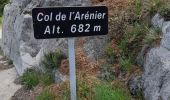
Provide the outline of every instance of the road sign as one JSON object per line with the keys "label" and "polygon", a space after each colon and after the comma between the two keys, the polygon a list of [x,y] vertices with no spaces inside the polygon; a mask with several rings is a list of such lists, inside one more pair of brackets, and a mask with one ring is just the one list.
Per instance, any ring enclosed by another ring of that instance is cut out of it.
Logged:
{"label": "road sign", "polygon": [[40,39],[59,38],[74,37],[87,36],[102,35],[106,35],[108,32],[108,11],[107,7],[103,6],[93,6],[91,7],[63,7],[43,8],[35,8],[32,10],[33,22],[34,32],[34,36],[36,39]]}

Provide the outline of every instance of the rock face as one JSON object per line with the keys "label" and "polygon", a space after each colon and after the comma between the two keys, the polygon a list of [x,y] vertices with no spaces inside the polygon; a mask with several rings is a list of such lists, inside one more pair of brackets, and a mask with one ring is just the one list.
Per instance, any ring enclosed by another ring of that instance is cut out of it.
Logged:
{"label": "rock face", "polygon": [[154,26],[155,27],[160,27],[162,30],[163,34],[163,38],[162,38],[160,47],[157,47],[153,48],[147,53],[144,65],[144,73],[142,77],[143,83],[143,88],[144,96],[146,100],[170,100],[170,22],[165,22],[162,17],[158,14],[153,18],[152,23]]}
{"label": "rock face", "polygon": [[84,50],[88,56],[88,58],[89,58],[95,61],[103,57],[105,49],[105,47],[107,43],[108,37],[106,36],[99,36],[95,37],[88,37],[86,40],[86,41],[84,45]]}
{"label": "rock face", "polygon": [[37,65],[40,61],[44,54],[49,52],[58,49],[62,50],[66,55],[67,53],[67,43],[66,39],[61,39],[41,40],[37,40],[34,38],[32,22],[32,18],[31,14],[32,8],[36,7],[55,6],[71,6],[80,5],[78,6],[90,5],[90,4],[89,0],[10,0],[9,4],[6,5],[4,9],[4,16],[2,34],[2,48],[4,52],[5,56],[9,57],[13,62],[19,74],[21,75],[27,67],[28,68]]}

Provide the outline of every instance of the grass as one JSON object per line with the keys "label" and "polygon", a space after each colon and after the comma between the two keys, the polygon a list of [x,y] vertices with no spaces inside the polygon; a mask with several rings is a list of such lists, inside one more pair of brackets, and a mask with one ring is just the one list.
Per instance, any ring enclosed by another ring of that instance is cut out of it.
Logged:
{"label": "grass", "polygon": [[144,40],[144,41],[145,44],[149,44],[150,45],[158,39],[160,38],[156,35],[154,34],[147,34]]}
{"label": "grass", "polygon": [[142,6],[143,4],[142,8],[142,11],[143,15],[149,15],[147,14],[152,15],[153,15],[158,12],[160,8],[164,5],[165,5],[165,1],[163,0],[144,0]]}
{"label": "grass", "polygon": [[4,57],[4,58],[7,62],[8,65],[12,65],[13,63],[13,61],[8,57],[3,55],[3,52],[2,48],[0,46],[0,55],[1,53]]}
{"label": "grass", "polygon": [[55,69],[53,68],[57,68],[59,65],[63,57],[64,59],[64,56],[60,53],[56,52],[57,53],[50,53],[45,55],[45,57],[42,62],[45,68],[47,68],[44,70],[50,70],[50,71],[46,71],[44,72],[35,70],[34,68],[32,69],[28,69],[23,75],[22,77],[21,75],[21,79],[22,83],[26,89],[31,89],[40,83],[41,83],[45,86],[49,86],[50,84],[54,83],[54,81],[53,76],[51,71]]}
{"label": "grass", "polygon": [[[158,40],[158,34],[156,33],[160,33],[160,29],[154,29],[155,33],[153,34],[149,33],[148,35],[146,34],[148,31],[142,23],[143,22],[136,21],[136,17],[138,20],[142,15],[143,8],[141,2],[141,0],[136,0],[135,5],[135,11],[134,13],[136,14],[135,18],[135,22],[129,23],[124,25],[123,27],[124,24],[122,20],[117,20],[122,22],[118,22],[120,27],[117,27],[118,26],[115,21],[111,21],[116,23],[114,23],[111,25],[116,26],[115,30],[116,32],[110,31],[108,32],[112,32],[112,36],[114,36],[112,38],[117,36],[116,41],[117,45],[118,43],[119,50],[117,51],[121,54],[118,54],[114,52],[114,48],[110,47],[106,48],[105,52],[107,57],[110,61],[107,60],[101,67],[101,79],[110,83],[100,83],[100,81],[97,85],[94,81],[96,80],[90,80],[89,78],[95,77],[93,76],[87,75],[83,73],[82,78],[81,80],[79,75],[78,77],[77,75],[77,95],[78,100],[131,100],[131,97],[124,87],[114,87],[110,84],[114,83],[117,78],[116,78],[112,72],[112,70],[113,64],[118,63],[122,71],[130,71],[135,63],[135,59],[137,55],[141,49],[144,44],[151,44]],[[56,52],[54,53],[50,53],[45,55],[44,57],[45,57],[42,62],[46,69],[53,69],[58,68],[60,62],[62,58],[62,54],[61,56],[60,53]],[[60,87],[62,88],[60,92],[56,94],[57,99],[55,100],[69,100],[70,98],[70,94],[69,85],[67,84],[68,85],[64,88]],[[160,3],[159,5],[160,0],[150,0],[146,6],[148,7],[147,9],[150,13],[154,13],[158,10],[157,7],[160,7]],[[41,93],[36,99],[39,100],[44,100],[53,99],[53,95],[47,90]],[[45,86],[47,86],[52,83],[51,76],[50,74],[45,74],[47,75],[42,75],[43,78],[39,79]],[[113,34],[118,32],[117,31],[121,31],[117,33],[123,33],[124,33],[122,37],[118,34],[114,35]],[[167,9],[163,10],[164,15],[167,14]],[[113,29],[113,28],[110,24],[109,26]],[[115,20],[114,17],[113,20]]]}
{"label": "grass", "polygon": [[110,46],[108,46],[105,51],[106,57],[108,58],[107,61],[108,63],[113,64],[116,62],[116,55],[113,48]]}
{"label": "grass", "polygon": [[2,17],[0,15],[0,28],[2,25]]}
{"label": "grass", "polygon": [[140,0],[135,0],[135,11],[136,19],[140,19],[142,10],[142,1]]}
{"label": "grass", "polygon": [[29,70],[27,70],[23,75],[21,78],[22,84],[23,82],[24,87],[26,87],[26,89],[31,89],[39,83],[39,79],[38,75],[39,75],[35,70],[31,69]]}
{"label": "grass", "polygon": [[143,25],[139,24],[140,23],[135,23],[131,25],[126,25],[126,27],[124,31],[124,33],[122,37],[123,38],[119,40],[118,46],[120,50],[120,55],[128,58],[130,57],[134,57],[131,59],[136,59],[134,58],[138,55],[137,54],[140,50],[142,46],[142,39],[143,39],[145,35],[145,31],[146,31]]}
{"label": "grass", "polygon": [[3,14],[4,6],[11,0],[0,0],[0,16],[4,15]]}
{"label": "grass", "polygon": [[155,28],[151,30],[149,30],[148,35],[147,33],[143,41],[145,44],[152,45],[158,42],[161,42],[159,41],[161,37],[161,33],[162,33],[160,28],[156,27],[158,28]]}
{"label": "grass", "polygon": [[31,89],[40,83],[41,83],[45,86],[49,86],[50,84],[54,83],[54,80],[51,74],[52,73],[44,73],[37,71],[34,69],[28,69],[23,75],[22,77],[21,75],[21,79],[22,83],[26,89],[30,90]]}
{"label": "grass", "polygon": [[170,7],[168,3],[166,5],[162,6],[159,10],[160,15],[164,17],[165,21],[169,21],[170,20],[169,16],[170,18],[170,13],[169,15],[170,11]]}
{"label": "grass", "polygon": [[101,80],[108,81],[108,82],[112,81],[115,77],[113,73],[112,66],[112,65],[108,63],[104,63],[103,65],[102,63],[100,70],[100,74],[98,76]]}
{"label": "grass", "polygon": [[[130,94],[126,89],[120,86],[116,86],[114,87],[110,84],[112,83],[107,83],[99,81],[100,82],[93,82],[92,85],[89,85],[90,83],[84,80],[80,80],[78,83],[77,92],[77,99],[80,100],[132,100],[132,98]],[[69,87],[68,86],[68,83],[67,86],[61,86],[59,87],[63,87],[65,88],[61,89],[60,93],[56,93],[56,100],[70,100],[70,92],[69,88],[66,89],[65,87]],[[117,84],[120,85],[120,83]],[[93,81],[95,81],[94,79]]]}
{"label": "grass", "polygon": [[49,73],[43,73],[41,76],[41,83],[42,81],[43,85],[48,86],[53,83],[54,83],[54,80],[51,74]]}
{"label": "grass", "polygon": [[48,90],[44,90],[44,91],[40,93],[41,94],[37,96],[36,99],[37,100],[55,100],[54,97],[54,95]]}
{"label": "grass", "polygon": [[4,57],[3,51],[1,45],[0,47],[0,55],[3,55]]}
{"label": "grass", "polygon": [[126,71],[130,71],[132,69],[133,65],[132,60],[131,62],[131,58],[121,58],[119,62],[121,67],[121,70]]}
{"label": "grass", "polygon": [[60,88],[63,89],[58,93],[57,91],[57,93],[54,91],[57,95],[56,96],[55,100],[70,100],[70,90],[69,83],[67,82],[63,82],[65,83],[61,84]]}
{"label": "grass", "polygon": [[77,91],[78,89],[77,93],[78,91],[77,95],[78,93],[78,98],[79,100],[83,100],[86,99],[91,100],[92,96],[92,87],[89,86],[86,82],[82,81],[83,82],[78,82],[78,84]]}
{"label": "grass", "polygon": [[127,96],[125,92],[123,89],[117,88],[111,88],[113,87],[109,84],[103,83],[105,84],[100,84],[96,85],[95,90],[96,100],[131,100],[131,98],[128,94]]}
{"label": "grass", "polygon": [[47,54],[46,53],[43,60],[42,61],[43,66],[48,70],[53,70],[54,68],[58,68],[60,63],[63,58],[65,58],[63,54],[60,52],[53,52],[55,53],[51,52]]}

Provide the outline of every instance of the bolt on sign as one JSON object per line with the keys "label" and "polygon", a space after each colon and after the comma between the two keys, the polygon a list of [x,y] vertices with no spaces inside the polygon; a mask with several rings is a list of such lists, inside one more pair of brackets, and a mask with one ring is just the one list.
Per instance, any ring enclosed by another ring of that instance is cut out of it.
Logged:
{"label": "bolt on sign", "polygon": [[32,11],[33,20],[34,34],[35,38],[38,39],[58,38],[74,37],[87,36],[102,35],[106,35],[108,32],[108,11],[107,7],[103,6],[94,6],[90,7],[62,7],[42,8],[34,8]]}

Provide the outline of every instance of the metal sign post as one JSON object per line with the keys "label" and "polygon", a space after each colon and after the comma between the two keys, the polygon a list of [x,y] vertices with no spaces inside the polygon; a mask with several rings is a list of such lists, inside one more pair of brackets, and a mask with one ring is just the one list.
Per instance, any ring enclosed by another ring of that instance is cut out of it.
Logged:
{"label": "metal sign post", "polygon": [[70,86],[71,100],[76,100],[76,70],[75,66],[76,68],[75,63],[75,49],[74,48],[75,38],[68,38],[68,42],[69,56],[69,64],[70,78]]}

